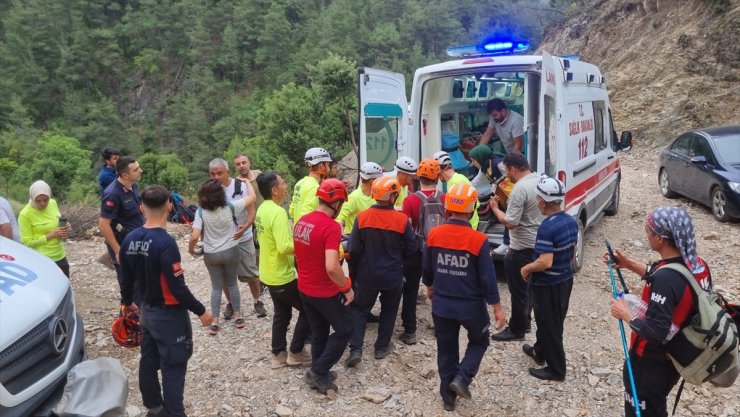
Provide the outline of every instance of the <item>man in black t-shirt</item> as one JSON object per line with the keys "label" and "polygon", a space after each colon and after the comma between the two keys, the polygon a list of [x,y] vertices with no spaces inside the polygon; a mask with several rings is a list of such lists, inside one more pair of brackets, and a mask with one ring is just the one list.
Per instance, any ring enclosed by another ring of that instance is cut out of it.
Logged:
{"label": "man in black t-shirt", "polygon": [[[192,331],[188,311],[192,312],[198,316],[203,326],[210,325],[213,316],[192,294],[184,281],[184,273],[177,243],[166,231],[167,218],[169,206],[169,191],[162,186],[153,185],[144,189],[142,196],[146,220],[144,225],[128,233],[121,244],[118,257],[121,262],[121,300],[124,312],[139,314],[142,329],[139,385],[144,405],[149,409],[147,416],[185,417],[183,398],[187,363],[193,351]],[[161,371],[162,383],[160,388],[157,370]]]}

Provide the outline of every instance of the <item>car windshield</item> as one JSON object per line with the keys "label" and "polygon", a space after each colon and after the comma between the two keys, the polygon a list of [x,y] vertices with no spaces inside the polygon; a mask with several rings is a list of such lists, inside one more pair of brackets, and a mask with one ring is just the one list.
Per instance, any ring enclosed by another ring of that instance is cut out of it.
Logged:
{"label": "car windshield", "polygon": [[740,165],[740,134],[736,134],[734,135],[728,135],[714,138],[714,142],[720,156],[727,164],[735,166]]}

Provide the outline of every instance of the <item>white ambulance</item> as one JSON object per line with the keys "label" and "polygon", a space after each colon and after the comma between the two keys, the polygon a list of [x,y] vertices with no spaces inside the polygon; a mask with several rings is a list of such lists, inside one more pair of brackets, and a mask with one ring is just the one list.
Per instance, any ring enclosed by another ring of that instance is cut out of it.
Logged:
{"label": "white ambulance", "polygon": [[[486,103],[493,98],[502,98],[510,110],[522,114],[524,121],[524,151],[533,170],[559,179],[566,184],[565,210],[579,222],[578,250],[574,266],[577,272],[583,264],[583,237],[585,230],[597,222],[603,214],[615,215],[619,205],[620,165],[616,151],[631,146],[631,132],[623,132],[621,139],[617,139],[604,77],[596,66],[581,61],[576,57],[557,57],[544,52],[541,56],[525,55],[493,55],[502,52],[512,53],[527,48],[526,42],[498,42],[479,46],[452,48],[447,52],[463,59],[423,67],[416,70],[411,88],[411,100],[407,101],[404,75],[371,68],[360,68],[358,77],[360,106],[360,164],[369,161],[377,162],[387,171],[392,171],[397,157],[408,156],[418,161],[442,149],[445,135],[463,139],[480,135],[488,124],[489,116],[486,112]],[[501,244],[503,228],[500,224],[481,222],[478,229],[488,234],[493,248]]]}

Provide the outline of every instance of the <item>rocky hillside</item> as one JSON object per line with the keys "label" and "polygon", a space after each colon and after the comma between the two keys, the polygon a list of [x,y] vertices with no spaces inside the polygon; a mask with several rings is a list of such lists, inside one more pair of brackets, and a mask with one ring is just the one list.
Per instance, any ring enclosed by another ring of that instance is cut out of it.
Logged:
{"label": "rocky hillside", "polygon": [[717,13],[719,3],[705,0],[602,0],[594,2],[587,10],[575,14],[561,26],[550,30],[540,48],[555,54],[579,54],[586,61],[596,64],[605,73],[614,111],[617,131],[631,130],[637,141],[658,146],[685,130],[715,125],[740,124],[740,0],[728,0],[723,12]]}

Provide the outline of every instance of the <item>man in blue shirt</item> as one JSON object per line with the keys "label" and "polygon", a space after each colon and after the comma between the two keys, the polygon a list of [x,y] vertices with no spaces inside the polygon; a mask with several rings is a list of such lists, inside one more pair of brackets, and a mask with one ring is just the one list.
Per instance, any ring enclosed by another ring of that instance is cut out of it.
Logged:
{"label": "man in blue shirt", "polygon": [[97,180],[101,194],[116,178],[116,164],[122,153],[117,148],[107,147],[100,151],[105,165],[102,167]]}
{"label": "man in blue shirt", "polygon": [[536,259],[521,268],[521,279],[526,282],[531,280],[531,296],[537,326],[535,346],[524,344],[523,349],[524,353],[529,356],[539,365],[548,364],[543,368],[529,368],[530,375],[543,380],[564,381],[566,372],[566,360],[563,344],[563,329],[573,283],[573,271],[572,266],[578,235],[577,222],[561,208],[565,195],[565,186],[555,178],[544,177],[539,181],[536,191],[537,205],[543,215],[547,216],[538,229],[534,251]]}

